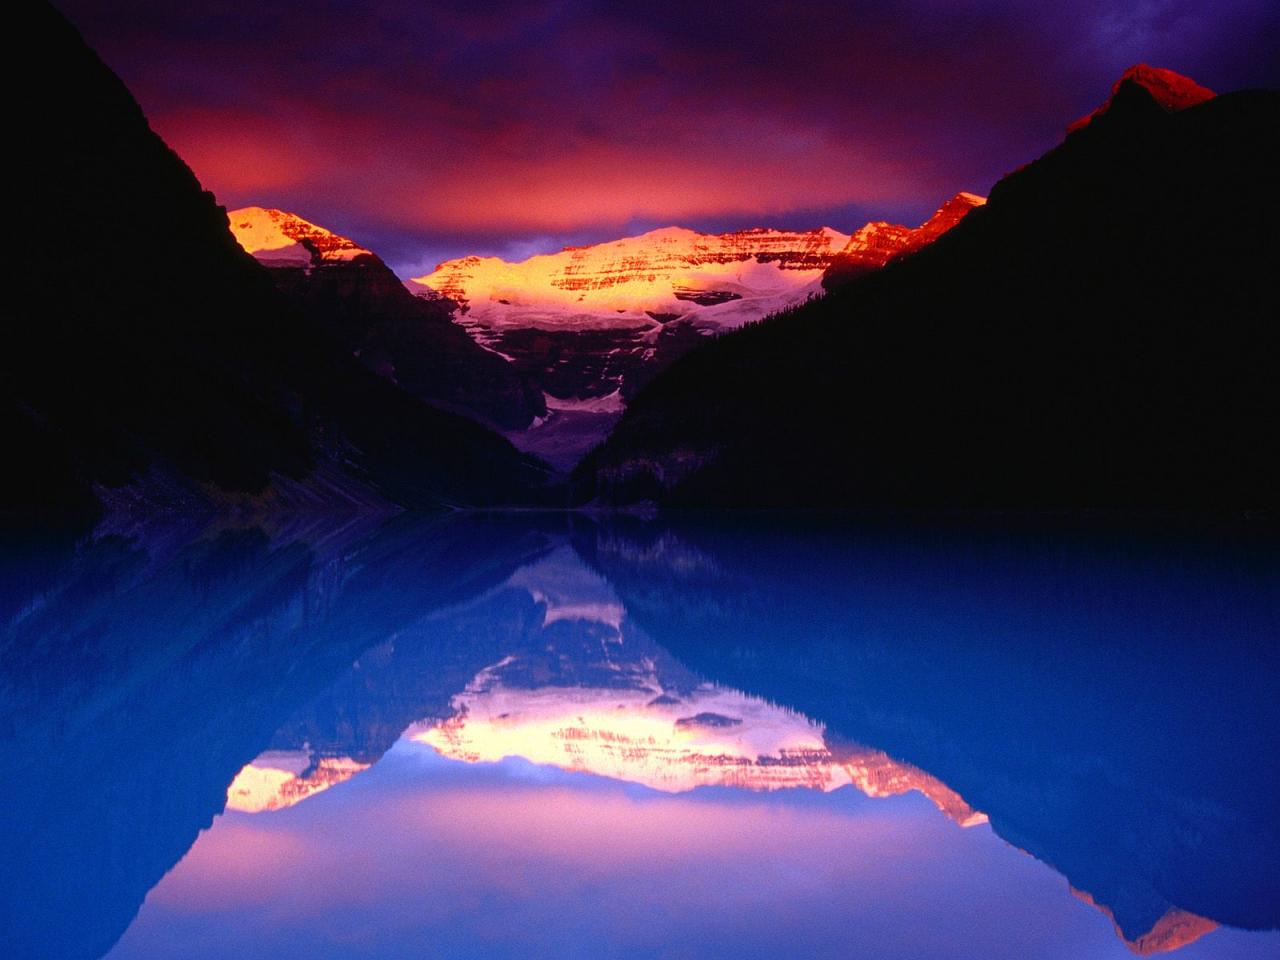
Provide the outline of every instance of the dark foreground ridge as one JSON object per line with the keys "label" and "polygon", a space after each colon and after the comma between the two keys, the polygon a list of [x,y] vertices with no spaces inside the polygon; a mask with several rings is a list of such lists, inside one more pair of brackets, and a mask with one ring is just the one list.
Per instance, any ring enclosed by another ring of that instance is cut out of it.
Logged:
{"label": "dark foreground ridge", "polygon": [[95,512],[103,499],[168,497],[177,505],[241,500],[278,506],[495,504],[527,498],[545,474],[498,435],[460,416],[433,409],[369,371],[276,291],[267,272],[235,244],[223,209],[149,126],[133,97],[60,15],[45,4],[23,2],[11,17],[4,43],[7,63],[40,63],[42,80],[10,87],[13,232],[7,257],[12,282],[4,310],[5,348],[0,356],[0,422],[7,464],[0,486],[0,504],[22,518]]}
{"label": "dark foreground ridge", "polygon": [[1274,268],[1280,257],[1274,225],[1280,212],[1280,94],[1258,91],[1223,95],[1182,108],[1157,99],[1138,78],[1120,82],[1108,105],[1046,156],[999,181],[983,206],[928,248],[806,306],[709,344],[677,363],[636,399],[613,434],[578,470],[581,500],[727,506],[903,505],[1229,508],[1276,505],[1280,474],[1273,448],[1280,396],[1275,375],[1280,303]]}
{"label": "dark foreground ridge", "polygon": [[[377,254],[364,250],[352,257],[329,257],[300,231],[298,243],[309,251],[309,262],[262,259],[277,287],[308,317],[369,367],[426,403],[477,419],[500,430],[524,428],[547,412],[543,394],[505,358],[480,346],[452,318],[453,303],[447,299],[431,300],[413,295]],[[272,210],[263,212],[284,222],[287,236],[294,224],[311,229],[315,227],[291,214]],[[231,212],[233,234],[237,231],[237,215],[245,210]]]}

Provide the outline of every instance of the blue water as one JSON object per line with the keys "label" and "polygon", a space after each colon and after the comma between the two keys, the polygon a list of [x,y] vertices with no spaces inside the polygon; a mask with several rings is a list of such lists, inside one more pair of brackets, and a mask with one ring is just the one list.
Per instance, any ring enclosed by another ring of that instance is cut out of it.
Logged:
{"label": "blue water", "polygon": [[26,537],[0,554],[0,852],[0,955],[44,958],[757,957],[1088,960],[1172,951],[1182,959],[1280,957],[1280,557],[1273,534],[1241,523],[1176,530],[1074,521],[630,520],[496,517],[251,528],[150,527],[72,539]]}

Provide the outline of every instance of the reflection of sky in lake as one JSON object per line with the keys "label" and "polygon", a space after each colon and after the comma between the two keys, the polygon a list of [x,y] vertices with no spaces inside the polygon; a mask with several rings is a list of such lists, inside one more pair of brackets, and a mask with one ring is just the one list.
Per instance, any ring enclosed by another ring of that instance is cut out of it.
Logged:
{"label": "reflection of sky in lake", "polygon": [[0,801],[0,929],[10,931],[7,957],[75,958],[264,957],[823,957],[1093,960],[1175,949],[1179,958],[1246,960],[1280,954],[1277,656],[1280,585],[1267,540],[875,531],[716,524],[628,528],[495,518],[292,535],[236,530],[166,538],[100,538],[14,563],[0,550],[0,607],[0,760],[13,775]]}
{"label": "reflection of sky in lake", "polygon": [[[289,809],[260,815],[230,813],[219,819],[156,889],[111,958],[332,956],[375,957],[698,957],[1061,958],[1067,960],[1131,956],[1102,914],[1070,895],[1061,876],[995,837],[986,826],[960,830],[919,794],[873,800],[848,787],[826,795],[800,790],[758,794],[713,787],[676,795],[513,760],[476,766],[443,759],[427,746],[403,740],[368,772]],[[1220,930],[1178,952],[1184,958],[1273,957],[1280,938]]]}

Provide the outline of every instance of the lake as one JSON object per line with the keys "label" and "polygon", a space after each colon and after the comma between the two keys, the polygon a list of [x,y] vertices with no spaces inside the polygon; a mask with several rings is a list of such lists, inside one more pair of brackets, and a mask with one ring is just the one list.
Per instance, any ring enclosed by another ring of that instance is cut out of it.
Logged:
{"label": "lake", "polygon": [[100,530],[92,537],[12,537],[0,558],[0,742],[7,783],[0,797],[0,929],[6,957],[71,958],[705,958],[780,957],[927,960],[1100,960],[1170,952],[1185,960],[1280,957],[1280,555],[1273,532],[1238,523],[1120,525],[1099,520],[693,517],[655,520],[495,514],[439,519],[320,521],[259,527],[162,525]]}

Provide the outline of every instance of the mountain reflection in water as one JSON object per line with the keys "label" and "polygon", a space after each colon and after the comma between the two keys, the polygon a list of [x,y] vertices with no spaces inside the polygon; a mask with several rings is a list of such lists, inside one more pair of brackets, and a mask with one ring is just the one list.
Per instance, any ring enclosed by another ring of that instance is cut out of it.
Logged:
{"label": "mountain reflection in water", "polygon": [[1105,957],[1178,950],[1180,957],[1265,957],[1280,950],[1280,760],[1277,756],[1280,581],[1270,537],[967,529],[755,522],[608,523],[494,517],[334,529],[162,531],[17,545],[3,557],[0,742],[12,783],[0,801],[0,837],[10,861],[0,880],[8,954],[21,957],[310,956],[646,956]]}

